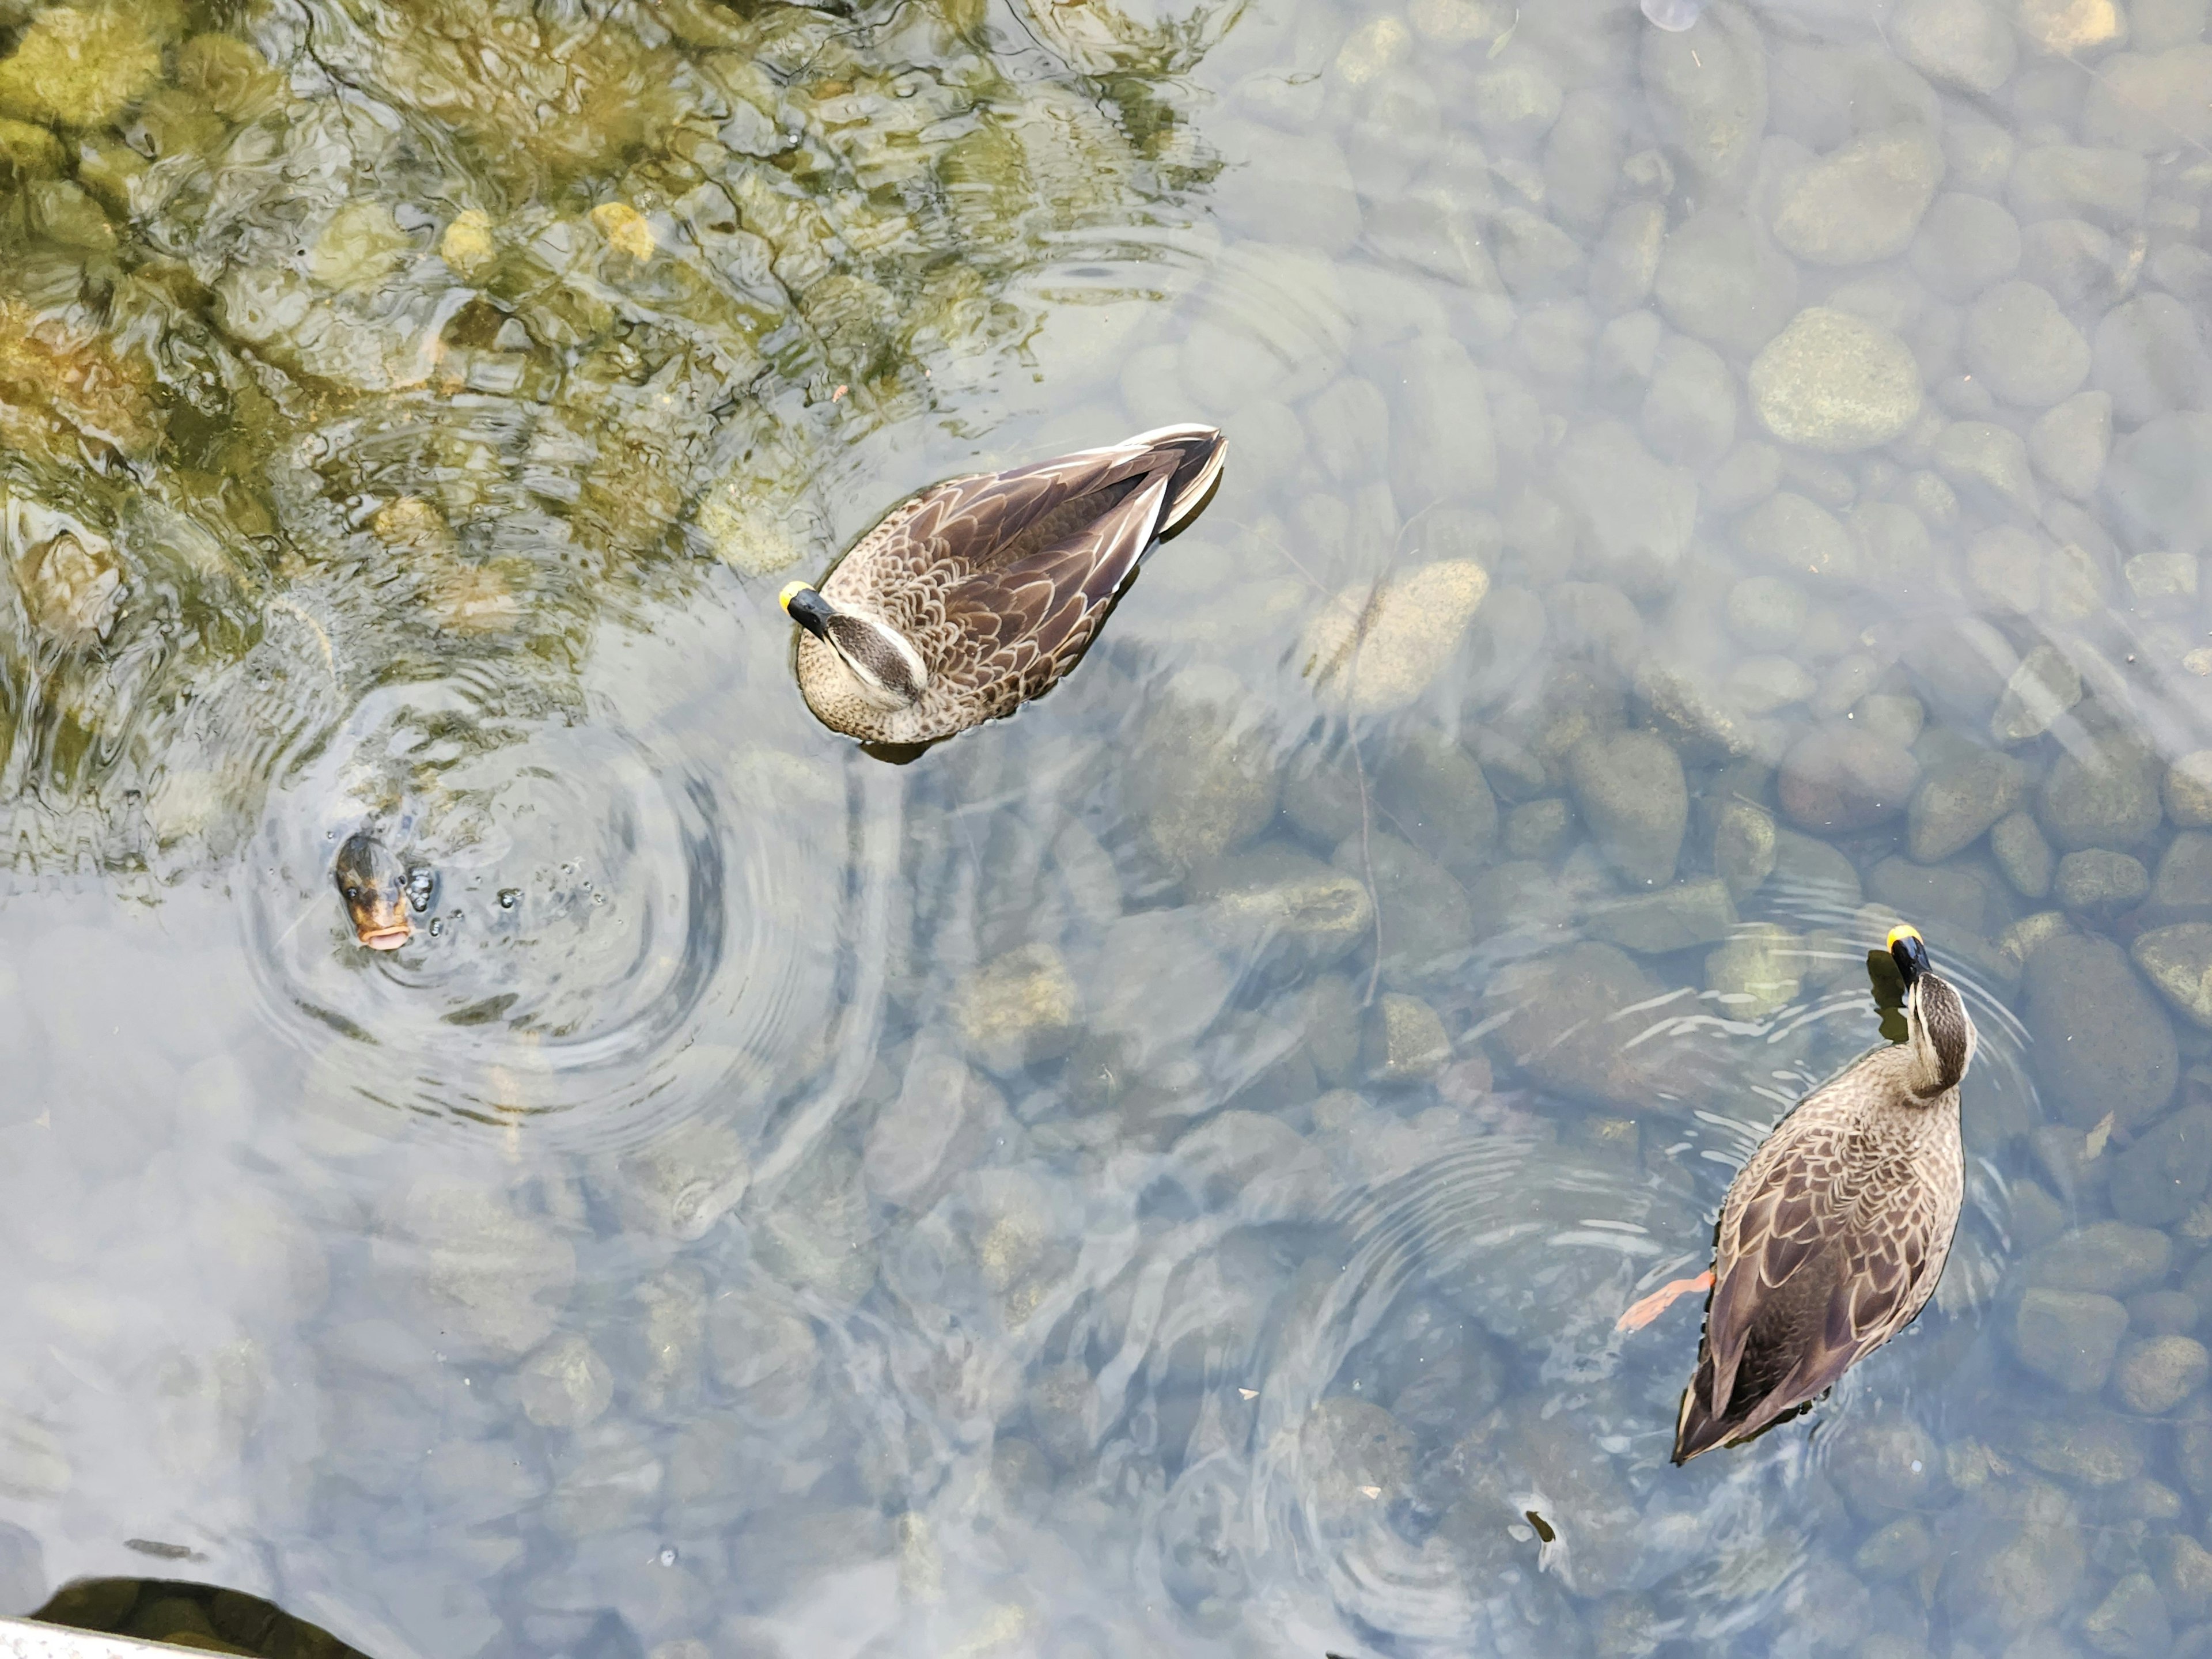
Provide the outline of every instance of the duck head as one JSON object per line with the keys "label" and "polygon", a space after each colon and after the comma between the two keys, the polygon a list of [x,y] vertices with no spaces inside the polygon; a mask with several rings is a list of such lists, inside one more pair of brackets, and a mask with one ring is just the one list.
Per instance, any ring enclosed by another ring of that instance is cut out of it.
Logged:
{"label": "duck head", "polygon": [[1914,1055],[1917,1091],[1927,1097],[1955,1087],[1964,1076],[1977,1047],[1977,1032],[1958,990],[1935,972],[1921,937],[1911,926],[1900,924],[1888,933],[1887,946],[1905,984],[1908,1042]]}
{"label": "duck head", "polygon": [[780,596],[781,605],[793,620],[834,651],[852,673],[865,697],[887,709],[904,708],[919,701],[930,684],[930,673],[918,650],[903,634],[878,618],[859,612],[840,610],[813,587],[798,581],[786,586]]}
{"label": "duck head", "polygon": [[368,831],[359,831],[349,837],[340,848],[332,869],[333,880],[343,900],[360,944],[376,951],[394,951],[407,943],[412,933],[407,914],[409,873],[397,857]]}

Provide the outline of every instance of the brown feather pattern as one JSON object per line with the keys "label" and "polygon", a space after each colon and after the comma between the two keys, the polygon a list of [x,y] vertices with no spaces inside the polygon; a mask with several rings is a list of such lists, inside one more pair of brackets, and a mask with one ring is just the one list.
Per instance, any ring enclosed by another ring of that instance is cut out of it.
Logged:
{"label": "brown feather pattern", "polygon": [[1695,1373],[1679,1415],[1674,1460],[1679,1463],[1717,1445],[1740,1443],[1808,1407],[1852,1366],[1910,1323],[1933,1294],[1949,1251],[1962,1203],[1964,1174],[1957,1085],[1928,1092],[1924,1060],[1908,1044],[1875,1048],[1807,1097],[1776,1126],[1730,1184],[1717,1231],[1714,1280]]}
{"label": "brown feather pattern", "polygon": [[869,700],[835,650],[807,633],[799,636],[798,675],[802,694],[823,723],[865,741],[899,744],[927,743],[1012,710],[1049,689],[1081,659],[1138,562],[1164,527],[1185,516],[1218,469],[1224,441],[1211,428],[1188,425],[1000,473],[972,475],[939,483],[902,503],[860,538],[820,584],[820,593],[837,609],[872,615],[900,631],[917,649],[931,677],[922,697],[907,708],[889,710]]}

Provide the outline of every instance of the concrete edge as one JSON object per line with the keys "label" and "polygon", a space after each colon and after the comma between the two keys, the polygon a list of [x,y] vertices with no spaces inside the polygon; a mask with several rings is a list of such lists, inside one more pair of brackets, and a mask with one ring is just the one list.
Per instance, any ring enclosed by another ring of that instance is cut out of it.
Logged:
{"label": "concrete edge", "polygon": [[0,1659],[149,1659],[149,1656],[167,1659],[192,1650],[104,1633],[92,1632],[29,1620],[0,1618]]}

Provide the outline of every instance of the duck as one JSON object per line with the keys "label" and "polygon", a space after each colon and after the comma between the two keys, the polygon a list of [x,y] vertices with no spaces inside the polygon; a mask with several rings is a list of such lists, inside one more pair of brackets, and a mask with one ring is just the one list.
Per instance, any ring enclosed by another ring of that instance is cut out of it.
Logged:
{"label": "duck", "polygon": [[410,874],[398,857],[371,831],[362,830],[351,834],[341,846],[332,866],[332,879],[341,896],[359,944],[371,951],[387,951],[399,949],[411,939],[412,928],[408,915]]}
{"label": "duck", "polygon": [[1161,538],[1184,526],[1206,502],[1221,473],[1227,444],[1218,428],[1193,423],[1158,428],[1116,443],[1005,471],[953,477],[902,501],[854,544],[817,586],[796,581],[781,590],[780,605],[797,626],[796,678],[804,700],[823,725],[868,744],[926,745],[1012,712],[1054,686],[1079,662],[1143,557]]}
{"label": "duck", "polygon": [[1873,1048],[1802,1098],[1768,1133],[1731,1182],[1721,1210],[1711,1273],[1668,1287],[1622,1316],[1625,1329],[1646,1322],[1671,1292],[1703,1287],[1709,1292],[1697,1364],[1678,1410],[1672,1461],[1676,1466],[1717,1447],[1740,1445],[1807,1412],[1852,1367],[1908,1326],[1930,1299],[1944,1269],[1960,1212],[1965,1182],[1959,1091],[1977,1049],[1978,1032],[1958,988],[1936,973],[1917,930],[1900,923],[1885,942],[1905,985],[1905,1041]]}

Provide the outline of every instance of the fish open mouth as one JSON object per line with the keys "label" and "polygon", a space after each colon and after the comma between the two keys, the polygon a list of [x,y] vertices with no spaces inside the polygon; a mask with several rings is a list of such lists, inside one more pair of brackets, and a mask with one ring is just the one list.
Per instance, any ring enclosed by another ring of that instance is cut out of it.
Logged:
{"label": "fish open mouth", "polygon": [[406,922],[401,921],[392,925],[357,930],[357,938],[361,945],[372,950],[381,951],[395,950],[406,944],[411,936],[411,928]]}

